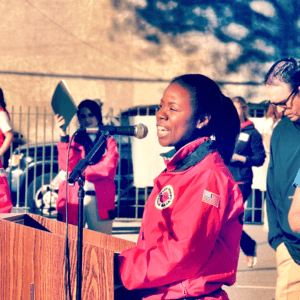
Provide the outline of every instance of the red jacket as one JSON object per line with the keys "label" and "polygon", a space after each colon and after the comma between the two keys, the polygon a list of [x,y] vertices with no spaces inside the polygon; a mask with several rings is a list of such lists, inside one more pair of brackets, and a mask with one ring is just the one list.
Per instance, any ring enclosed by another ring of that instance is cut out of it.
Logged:
{"label": "red jacket", "polygon": [[[93,183],[95,187],[95,191],[97,200],[99,217],[102,219],[110,219],[109,212],[115,210],[115,201],[116,189],[114,181],[118,164],[119,156],[117,148],[117,144],[113,137],[109,137],[106,142],[106,152],[98,163],[94,165],[90,165],[85,169],[84,174],[86,180]],[[79,185],[76,181],[74,186],[68,186],[68,220],[70,224],[77,225],[78,213],[78,195]],[[73,141],[70,148],[69,159],[69,174],[81,159],[85,157],[85,152],[83,146]],[[60,184],[57,202],[57,211],[63,215],[63,219],[65,222],[66,186],[66,181],[64,181]],[[67,164],[68,143],[59,142],[57,145],[58,151],[58,157],[59,167],[66,172]]]}
{"label": "red jacket", "polygon": [[[0,213],[10,213],[13,206],[12,204],[10,190],[9,185],[7,180],[7,176],[2,164],[1,159],[0,162]],[[4,141],[5,137],[3,132],[2,132],[0,128],[0,145],[2,145]],[[0,111],[6,111],[2,108],[0,108]]]}
{"label": "red jacket", "polygon": [[[219,289],[223,284],[231,285],[235,282],[242,228],[243,200],[239,189],[217,151],[205,149],[203,141],[208,138],[202,138],[191,143],[180,149],[170,160],[166,160],[167,169],[154,180],[154,187],[145,208],[137,246],[122,252],[120,256],[120,271],[122,282],[127,289],[143,289],[154,288],[147,299],[175,299],[210,294]],[[187,160],[188,168],[178,168],[189,155],[191,159]],[[219,299],[227,299],[226,292]],[[203,159],[203,150],[208,152]],[[196,164],[192,164],[193,159]]]}
{"label": "red jacket", "polygon": [[1,160],[0,162],[0,213],[10,213],[12,209],[13,205],[12,204],[10,190],[9,185],[7,180],[7,176],[2,164]]}

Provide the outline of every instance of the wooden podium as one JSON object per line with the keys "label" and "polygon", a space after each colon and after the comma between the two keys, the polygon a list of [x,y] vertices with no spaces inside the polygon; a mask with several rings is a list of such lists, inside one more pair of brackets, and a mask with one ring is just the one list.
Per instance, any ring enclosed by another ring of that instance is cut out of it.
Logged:
{"label": "wooden podium", "polygon": [[[28,213],[29,214],[0,214],[0,299],[7,300],[61,300],[65,300],[65,246],[66,224],[55,220]],[[82,276],[82,300],[114,300],[114,253],[123,251],[135,245],[136,243],[86,229],[83,229]],[[70,279],[72,299],[76,299],[76,275],[77,253],[77,226],[69,225],[68,233],[69,241]]]}

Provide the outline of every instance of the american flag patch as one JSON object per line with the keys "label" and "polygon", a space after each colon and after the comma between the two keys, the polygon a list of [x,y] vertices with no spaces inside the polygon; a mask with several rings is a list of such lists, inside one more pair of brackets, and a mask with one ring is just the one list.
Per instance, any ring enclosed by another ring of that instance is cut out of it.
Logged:
{"label": "american flag patch", "polygon": [[204,190],[202,201],[209,204],[216,206],[214,207],[219,207],[220,199],[221,198],[217,195],[211,192]]}

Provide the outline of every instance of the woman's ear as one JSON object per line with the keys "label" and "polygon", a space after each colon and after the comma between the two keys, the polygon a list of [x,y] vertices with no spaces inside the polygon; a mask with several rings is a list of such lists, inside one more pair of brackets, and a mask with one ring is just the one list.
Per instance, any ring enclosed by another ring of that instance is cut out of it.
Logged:
{"label": "woman's ear", "polygon": [[211,115],[205,115],[205,116],[200,118],[197,122],[197,126],[196,124],[197,129],[200,129],[208,125],[209,122],[211,118]]}

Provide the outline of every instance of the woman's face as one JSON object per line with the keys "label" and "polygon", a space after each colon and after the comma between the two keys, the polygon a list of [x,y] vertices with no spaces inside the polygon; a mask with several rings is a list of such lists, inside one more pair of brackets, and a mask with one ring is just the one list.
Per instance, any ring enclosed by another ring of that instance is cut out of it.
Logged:
{"label": "woman's face", "polygon": [[194,109],[191,104],[190,93],[188,90],[177,83],[171,83],[164,93],[160,103],[160,108],[156,115],[157,121],[157,135],[161,146],[165,147],[170,146],[174,146],[177,150],[192,140],[195,135],[198,122],[194,115]]}
{"label": "woman's face", "polygon": [[98,125],[98,121],[94,114],[91,112],[89,108],[85,107],[81,108],[79,113],[78,118],[80,125],[81,128],[93,127],[97,127]]}
{"label": "woman's face", "polygon": [[244,122],[245,121],[244,116],[245,112],[243,108],[241,103],[237,101],[233,101],[233,103],[238,113],[238,114],[240,121],[240,122]]}

